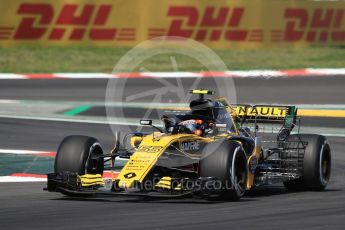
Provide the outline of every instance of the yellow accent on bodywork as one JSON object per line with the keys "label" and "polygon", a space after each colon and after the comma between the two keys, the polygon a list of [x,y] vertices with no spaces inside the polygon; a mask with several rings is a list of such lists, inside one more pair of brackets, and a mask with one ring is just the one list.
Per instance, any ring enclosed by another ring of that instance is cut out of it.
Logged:
{"label": "yellow accent on bodywork", "polygon": [[155,184],[155,187],[170,189],[171,189],[171,177],[162,177],[159,182]]}
{"label": "yellow accent on bodywork", "polygon": [[[132,155],[129,160],[121,171],[117,178],[119,186],[123,188],[132,188],[135,181],[142,182],[152,168],[157,162],[159,157],[163,154],[167,147],[171,145],[174,141],[180,141],[185,139],[189,139],[198,140],[193,134],[164,135],[154,133],[154,135],[151,134],[143,137],[143,139],[140,145]],[[204,139],[203,137],[199,139]]]}
{"label": "yellow accent on bodywork", "polygon": [[266,117],[281,118],[285,118],[287,115],[288,110],[286,107],[278,106],[251,106],[237,105],[232,106],[237,116],[261,116]]}
{"label": "yellow accent on bodywork", "polygon": [[192,90],[191,93],[194,94],[206,94],[210,95],[214,94],[214,92],[209,90]]}
{"label": "yellow accent on bodywork", "polygon": [[[159,182],[155,184],[155,187],[168,189],[172,189],[171,187],[171,182],[172,178],[170,177],[162,177]],[[175,190],[179,190],[177,191],[181,190],[181,184],[179,184],[174,188],[173,189]]]}
{"label": "yellow accent on bodywork", "polygon": [[254,149],[254,151],[250,157],[249,157],[247,162],[248,166],[248,174],[246,186],[248,190],[249,189],[252,188],[254,184],[254,180],[255,174],[251,174],[253,173],[249,170],[249,166],[251,158],[256,157],[258,161],[259,157],[260,159],[261,151],[261,146],[257,145],[256,145]]}
{"label": "yellow accent on bodywork", "polygon": [[86,175],[78,176],[78,177],[82,187],[92,186],[97,185],[103,185],[104,183],[103,178],[101,174],[84,174]]}

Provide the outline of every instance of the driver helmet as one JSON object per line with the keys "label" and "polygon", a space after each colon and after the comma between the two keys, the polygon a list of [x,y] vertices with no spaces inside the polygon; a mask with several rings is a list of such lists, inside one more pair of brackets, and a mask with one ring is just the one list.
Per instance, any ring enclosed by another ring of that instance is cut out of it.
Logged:
{"label": "driver helmet", "polygon": [[179,125],[183,127],[191,133],[195,134],[199,136],[202,136],[203,132],[203,130],[198,128],[199,125],[203,124],[203,121],[199,119],[188,119],[190,120],[186,120],[179,123]]}

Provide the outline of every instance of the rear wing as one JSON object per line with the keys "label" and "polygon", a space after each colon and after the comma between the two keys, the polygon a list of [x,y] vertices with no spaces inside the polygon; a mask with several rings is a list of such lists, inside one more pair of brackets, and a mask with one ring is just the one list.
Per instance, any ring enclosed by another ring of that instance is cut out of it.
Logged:
{"label": "rear wing", "polygon": [[278,123],[283,125],[279,129],[277,137],[277,141],[282,141],[286,139],[297,124],[297,108],[294,106],[289,106],[267,105],[231,105],[234,116],[241,119],[241,126],[243,122],[254,123],[255,125],[255,131],[257,128],[257,123]]}
{"label": "rear wing", "polygon": [[216,99],[218,101],[228,108],[229,112],[232,116],[240,118],[244,118],[249,120],[255,120],[280,121],[291,120],[291,123],[295,121],[297,117],[297,108],[294,106],[272,105],[259,105],[237,104],[230,104],[225,97],[221,97]]}
{"label": "rear wing", "polygon": [[264,121],[268,121],[266,122],[273,121],[271,122],[278,121],[284,121],[288,120],[291,122],[295,123],[297,115],[297,108],[294,106],[267,105],[255,105],[237,104],[233,104],[235,105],[231,105],[231,107],[233,111],[233,115],[237,117],[244,118],[248,120],[257,120],[257,122]]}
{"label": "rear wing", "polygon": [[227,107],[228,112],[234,117],[236,122],[238,122],[240,128],[244,122],[253,124],[256,130],[258,126],[256,125],[259,124],[268,123],[272,124],[277,123],[281,125],[279,129],[277,139],[281,140],[285,139],[290,133],[295,126],[297,126],[297,108],[294,106],[270,105],[259,105],[237,104],[229,104],[225,97],[216,99],[220,102]]}

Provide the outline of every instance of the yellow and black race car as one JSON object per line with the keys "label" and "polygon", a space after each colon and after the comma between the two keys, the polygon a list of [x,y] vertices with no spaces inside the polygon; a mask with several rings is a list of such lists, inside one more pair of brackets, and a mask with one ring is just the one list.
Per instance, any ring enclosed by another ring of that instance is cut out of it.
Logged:
{"label": "yellow and black race car", "polygon": [[[191,90],[200,97],[190,102],[190,111],[183,113],[167,114],[162,117],[163,129],[152,125],[152,120],[141,120],[139,124],[152,127],[152,133],[134,133],[130,135],[131,149],[121,149],[117,140],[114,150],[107,154],[103,153],[102,147],[95,138],[83,136],[67,136],[60,145],[55,161],[55,172],[48,175],[48,181],[47,190],[61,193],[71,196],[84,196],[99,195],[171,198],[194,196],[211,199],[238,200],[244,195],[245,191],[257,186],[283,182],[286,188],[290,190],[324,190],[330,178],[331,168],[331,149],[325,137],[320,135],[292,133],[295,126],[299,127],[296,107],[292,106],[258,105],[230,105],[225,98],[207,99],[204,95],[212,95],[214,91],[204,90]],[[127,162],[118,175],[106,179],[103,175],[105,170],[110,171],[114,170],[115,162],[120,158],[128,158]]]}

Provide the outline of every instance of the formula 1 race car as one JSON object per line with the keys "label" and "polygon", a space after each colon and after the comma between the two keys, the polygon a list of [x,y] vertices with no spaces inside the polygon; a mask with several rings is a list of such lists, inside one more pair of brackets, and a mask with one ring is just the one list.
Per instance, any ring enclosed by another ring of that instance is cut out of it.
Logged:
{"label": "formula 1 race car", "polygon": [[[126,135],[132,148],[122,148],[117,134],[114,149],[109,153],[104,153],[100,144],[95,138],[83,136],[69,136],[64,139],[58,149],[55,161],[55,172],[48,175],[47,191],[58,192],[71,196],[86,196],[99,195],[173,198],[189,196],[195,196],[209,199],[234,200],[240,199],[246,191],[258,186],[283,182],[287,190],[323,190],[329,181],[331,172],[331,147],[323,135],[292,133],[295,127],[299,129],[299,120],[296,106],[258,105],[230,105],[225,98],[206,99],[204,95],[212,95],[214,91],[204,90],[192,90],[191,93],[198,95],[197,99],[190,102],[190,110],[183,113],[166,114],[161,117],[162,128],[155,126],[151,120],[141,120],[139,124],[152,128],[153,132],[145,133],[133,133]],[[115,161],[126,158],[127,162],[115,178],[114,170]],[[108,179],[104,175],[104,171],[108,173]]]}

